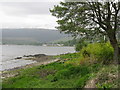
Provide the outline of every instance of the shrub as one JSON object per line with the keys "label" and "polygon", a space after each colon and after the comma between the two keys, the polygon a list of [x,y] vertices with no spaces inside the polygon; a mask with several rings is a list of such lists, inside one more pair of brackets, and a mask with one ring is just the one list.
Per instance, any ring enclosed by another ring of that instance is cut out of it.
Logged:
{"label": "shrub", "polygon": [[101,60],[105,62],[110,62],[108,61],[112,60],[113,56],[113,49],[110,44],[111,43],[93,43],[95,44],[90,44],[86,47],[85,47],[81,50],[81,54],[84,58],[89,57],[93,58],[91,59],[96,59],[100,61]]}

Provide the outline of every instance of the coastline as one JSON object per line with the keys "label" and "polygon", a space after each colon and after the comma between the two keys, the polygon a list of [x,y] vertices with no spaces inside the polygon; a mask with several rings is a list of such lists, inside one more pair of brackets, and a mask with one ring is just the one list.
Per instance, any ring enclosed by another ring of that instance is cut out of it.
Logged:
{"label": "coastline", "polygon": [[[25,60],[37,61],[35,63],[27,64],[23,66],[17,67],[14,68],[1,71],[0,72],[2,80],[4,78],[6,78],[13,77],[19,74],[18,73],[17,71],[21,70],[19,69],[24,69],[33,67],[34,66],[45,65],[53,62],[57,62],[59,59],[58,58],[54,58],[54,56],[47,55],[41,54],[34,54],[36,55],[32,55],[24,56],[18,60],[24,59]],[[11,72],[15,72],[16,73],[11,73]],[[19,58],[18,56],[17,58]],[[44,56],[41,56],[42,55]]]}
{"label": "coastline", "polygon": [[[113,87],[116,88],[118,84],[117,80],[118,78],[118,66],[109,64],[109,65],[106,66],[106,65],[100,63],[96,63],[96,61],[94,61],[91,63],[90,63],[84,59],[85,61],[84,63],[80,63],[83,62],[81,58],[80,53],[71,53],[67,54],[63,54],[59,56],[54,56],[54,58],[50,60],[43,62],[39,62],[35,64],[25,66],[18,69],[16,69],[4,72],[2,75],[3,84],[2,84],[4,88],[19,88],[17,87],[26,88],[50,88],[48,87],[57,88],[55,87],[62,88],[72,88],[76,87],[89,88],[98,88],[97,84],[98,85],[100,82],[104,87],[104,82],[106,82],[108,86],[109,85],[115,85],[111,87]],[[44,56],[40,57],[43,58]],[[56,63],[51,63],[54,62]],[[38,54],[37,56],[39,56]],[[111,68],[112,66],[112,70]],[[54,86],[53,84],[54,82]],[[50,63],[52,64],[49,64]]]}
{"label": "coastline", "polygon": [[[25,55],[29,55],[40,54],[44,54],[49,56],[49,55],[51,56],[63,54],[69,53],[73,53],[75,52],[74,47],[48,47],[38,46],[34,46],[26,45],[28,46],[24,45],[14,45],[16,46],[12,45],[8,46],[4,45],[2,45],[2,47],[1,51],[4,51],[2,52],[1,53],[2,57],[1,55],[2,60],[1,58],[2,62],[1,65],[2,69],[1,67],[0,71],[11,69],[17,67],[25,66],[25,65],[29,64],[36,63],[36,61],[41,62],[39,61],[43,62],[44,59],[46,62],[46,57],[45,57],[41,60],[39,59],[33,60],[33,58],[30,58],[26,60],[26,58],[20,58],[23,57]],[[14,59],[16,58],[18,57],[18,59]]]}

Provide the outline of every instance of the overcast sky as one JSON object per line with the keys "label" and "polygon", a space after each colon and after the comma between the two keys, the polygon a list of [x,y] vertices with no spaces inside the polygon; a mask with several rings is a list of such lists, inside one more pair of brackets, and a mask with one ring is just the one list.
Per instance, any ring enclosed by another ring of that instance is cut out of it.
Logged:
{"label": "overcast sky", "polygon": [[61,0],[0,0],[0,28],[49,28],[53,29],[53,28],[58,25],[57,24],[56,22],[57,18],[51,15],[49,11],[49,8],[53,8],[54,5],[59,4],[60,1],[63,1]]}

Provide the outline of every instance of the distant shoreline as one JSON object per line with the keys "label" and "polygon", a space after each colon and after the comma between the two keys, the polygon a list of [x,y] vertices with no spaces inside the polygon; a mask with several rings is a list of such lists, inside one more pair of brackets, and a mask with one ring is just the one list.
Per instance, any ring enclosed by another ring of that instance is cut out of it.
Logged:
{"label": "distant shoreline", "polygon": [[75,47],[73,46],[48,46],[36,45],[27,45],[21,44],[23,45],[15,44],[0,44],[2,47],[2,45],[9,46],[13,46],[11,45],[16,46],[36,46],[49,47]]}

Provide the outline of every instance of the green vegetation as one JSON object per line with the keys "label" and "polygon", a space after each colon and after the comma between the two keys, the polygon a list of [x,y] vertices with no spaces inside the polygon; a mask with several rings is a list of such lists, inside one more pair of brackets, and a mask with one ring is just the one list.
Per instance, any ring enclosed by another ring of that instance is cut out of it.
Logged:
{"label": "green vegetation", "polygon": [[[85,2],[61,2],[60,5],[56,5],[51,11],[52,15],[58,18],[57,23],[59,24],[57,28],[58,29],[62,32],[68,33],[73,35],[73,36],[77,37],[81,36],[82,39],[86,37],[87,38],[91,39],[91,45],[89,41],[88,43],[84,40],[80,42],[76,45],[76,50],[81,52],[79,52],[71,54],[68,54],[55,56],[55,58],[59,58],[60,59],[56,62],[50,64],[38,66],[35,66],[30,68],[22,69],[15,72],[19,73],[15,76],[10,78],[3,79],[3,87],[6,88],[118,88],[118,83],[119,85],[120,80],[118,77],[118,63],[120,55],[119,50],[120,52],[119,38],[116,37],[120,27],[119,26],[120,18],[119,14],[120,8],[120,2],[91,2],[87,1]],[[62,42],[59,43],[69,44],[71,44],[70,45],[74,43],[76,44],[77,43],[73,40],[74,41]],[[110,43],[104,43],[108,40],[108,38]],[[69,1],[74,1],[72,0],[66,0]],[[99,43],[95,43],[95,42],[99,42]]]}
{"label": "green vegetation", "polygon": [[116,36],[120,37],[117,35],[120,30],[120,24],[119,26],[120,18],[120,14],[119,16],[120,8],[120,4],[119,0],[118,2],[111,1],[113,2],[90,2],[89,0],[85,2],[74,2],[74,0],[64,0],[67,2],[60,2],[60,4],[58,5],[56,5],[49,11],[53,14],[52,15],[58,18],[57,23],[59,24],[56,28],[62,32],[69,33],[76,37],[79,36],[90,38],[94,41],[94,40],[98,36],[100,41],[100,38],[104,38],[104,41],[106,41],[106,39],[109,39],[109,41],[114,50],[113,59],[115,64],[117,64],[119,60],[120,55],[119,50],[120,52],[120,46],[119,48],[118,42],[119,42]]}
{"label": "green vegetation", "polygon": [[82,48],[87,46],[89,44],[83,40],[79,40],[76,44],[75,46],[76,48],[75,47],[76,51],[80,51]]}
{"label": "green vegetation", "polygon": [[[86,86],[85,87],[89,86],[106,88],[115,87],[116,87],[118,83],[117,80],[118,79],[117,70],[118,67],[114,65],[109,65],[114,63],[114,64],[118,65],[120,55],[119,36],[118,34],[118,38],[116,37],[118,33],[117,33],[120,29],[119,25],[120,19],[119,14],[120,8],[120,2],[88,2],[90,1],[82,2],[74,2],[74,0],[64,0],[67,2],[61,2],[60,5],[57,5],[52,9],[49,11],[53,14],[52,15],[58,18],[57,23],[60,25],[56,28],[59,29],[61,32],[70,33],[74,36],[82,36],[91,39],[92,43],[95,42],[105,42],[109,40],[110,43],[100,43],[88,44],[85,42],[79,42],[76,46],[76,50],[81,52],[75,57],[74,56],[76,55],[72,54],[66,55],[61,56],[66,60],[66,57],[68,61],[65,61],[67,64],[71,64],[77,66],[82,66],[82,67],[87,65],[87,67],[92,67],[90,66],[95,65],[94,69],[91,69],[96,76],[95,77],[91,82],[95,81],[94,82],[92,85],[90,83]],[[87,77],[82,77],[80,78],[81,80],[75,85],[79,85],[81,88],[85,83],[84,79],[85,80],[89,82],[88,80],[88,78],[85,73],[85,76]],[[99,68],[97,71],[96,68],[96,67],[100,67]],[[96,63],[99,64],[98,66],[96,66]],[[100,65],[102,65],[102,68],[99,66]],[[68,58],[69,56],[70,55],[71,58]],[[94,72],[95,69],[97,72]],[[108,66],[103,66],[106,65]],[[90,71],[89,74],[91,73]],[[96,38],[97,36],[97,40]]]}
{"label": "green vegetation", "polygon": [[[19,74],[14,77],[7,78],[3,80],[3,88],[81,88],[86,87],[90,88],[90,86],[99,88],[116,88],[118,85],[118,67],[117,65],[109,64],[104,64],[103,61],[107,60],[112,58],[113,50],[108,42],[104,44],[102,43],[96,43],[94,44],[90,44],[82,49],[81,52],[75,53],[66,54],[55,56],[55,58],[59,58],[60,60],[56,62],[50,64],[38,66],[35,66],[30,68],[22,69],[13,72],[17,72]],[[94,81],[93,83],[89,83],[92,81]],[[86,51],[87,53],[84,52]],[[89,56],[88,54],[89,52]]]}
{"label": "green vegetation", "polygon": [[88,46],[83,48],[81,51],[81,52],[84,57],[88,56],[86,57],[92,57],[92,59],[95,58],[97,60],[103,60],[101,61],[108,63],[106,64],[110,63],[110,60],[113,60],[113,49],[111,45],[109,44],[111,43],[96,43],[92,44],[88,44]]}

